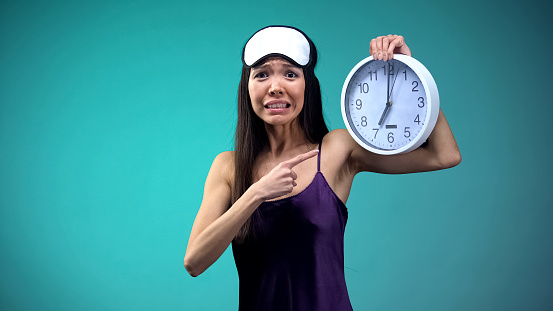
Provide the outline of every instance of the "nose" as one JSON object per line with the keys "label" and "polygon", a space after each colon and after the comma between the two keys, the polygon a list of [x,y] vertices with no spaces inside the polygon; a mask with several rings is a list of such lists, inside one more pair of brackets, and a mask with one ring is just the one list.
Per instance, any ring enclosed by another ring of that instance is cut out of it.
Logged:
{"label": "nose", "polygon": [[283,93],[283,89],[279,81],[279,79],[274,79],[269,89],[269,93],[272,95],[282,95]]}

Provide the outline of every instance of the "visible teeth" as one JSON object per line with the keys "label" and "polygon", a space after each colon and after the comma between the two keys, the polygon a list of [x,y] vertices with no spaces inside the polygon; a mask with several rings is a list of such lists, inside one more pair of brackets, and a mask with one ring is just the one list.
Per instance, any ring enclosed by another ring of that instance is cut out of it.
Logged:
{"label": "visible teeth", "polygon": [[287,106],[287,104],[283,103],[278,103],[274,104],[270,104],[266,106],[271,109],[282,108],[286,108]]}

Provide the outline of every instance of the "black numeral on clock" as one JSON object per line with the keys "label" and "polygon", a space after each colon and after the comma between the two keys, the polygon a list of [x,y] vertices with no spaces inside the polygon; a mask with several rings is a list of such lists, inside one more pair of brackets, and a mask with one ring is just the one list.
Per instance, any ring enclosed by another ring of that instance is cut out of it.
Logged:
{"label": "black numeral on clock", "polygon": [[424,99],[423,97],[419,97],[418,100],[419,104],[418,105],[419,108],[423,108],[425,104]]}
{"label": "black numeral on clock", "polygon": [[373,72],[374,74],[375,81],[377,81],[377,71],[375,70],[376,71],[371,71],[369,70],[368,72],[370,81],[373,81]]}
{"label": "black numeral on clock", "polygon": [[368,93],[369,91],[369,87],[368,83],[360,83],[356,84],[358,85],[360,89],[360,93]]}
{"label": "black numeral on clock", "polygon": [[418,85],[418,82],[417,81],[413,81],[412,83],[413,87],[412,92],[418,92],[419,90],[417,89]]}

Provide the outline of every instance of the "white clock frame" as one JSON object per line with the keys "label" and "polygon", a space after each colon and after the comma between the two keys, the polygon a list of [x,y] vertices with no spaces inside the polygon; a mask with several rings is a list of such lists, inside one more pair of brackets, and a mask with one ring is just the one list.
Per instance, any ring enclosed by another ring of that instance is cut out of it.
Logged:
{"label": "white clock frame", "polygon": [[347,99],[347,92],[350,81],[361,67],[370,62],[376,60],[371,56],[362,60],[351,70],[346,79],[343,86],[341,96],[341,108],[343,119],[348,131],[355,141],[364,148],[374,153],[385,155],[390,155],[406,153],[414,150],[424,143],[431,133],[436,123],[439,114],[440,106],[439,95],[436,83],[428,70],[424,65],[414,58],[406,55],[398,54],[394,54],[393,58],[403,63],[412,69],[420,80],[426,93],[427,112],[423,127],[416,137],[412,141],[397,149],[385,150],[372,147],[359,138],[349,123],[348,116],[346,111]]}

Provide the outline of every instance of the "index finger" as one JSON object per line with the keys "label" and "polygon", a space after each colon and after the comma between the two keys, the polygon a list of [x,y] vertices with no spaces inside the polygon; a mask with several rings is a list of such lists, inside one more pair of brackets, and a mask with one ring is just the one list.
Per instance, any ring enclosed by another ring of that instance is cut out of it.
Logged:
{"label": "index finger", "polygon": [[289,160],[283,162],[283,164],[284,164],[290,168],[290,169],[302,162],[310,158],[311,158],[319,153],[319,151],[320,150],[316,149],[303,154],[301,154]]}

